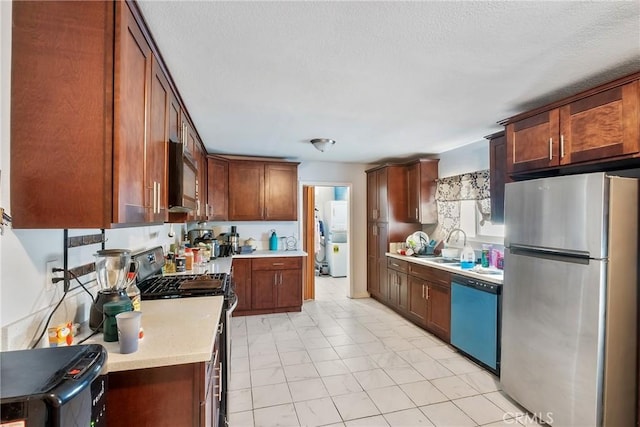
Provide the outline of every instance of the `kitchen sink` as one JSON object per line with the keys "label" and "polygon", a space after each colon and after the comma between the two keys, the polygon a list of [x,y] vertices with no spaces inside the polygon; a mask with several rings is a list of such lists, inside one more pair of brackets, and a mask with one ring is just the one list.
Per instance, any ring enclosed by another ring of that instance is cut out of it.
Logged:
{"label": "kitchen sink", "polygon": [[460,261],[455,259],[435,258],[433,259],[432,259],[429,261],[436,263],[445,264],[454,266],[458,266],[460,265]]}

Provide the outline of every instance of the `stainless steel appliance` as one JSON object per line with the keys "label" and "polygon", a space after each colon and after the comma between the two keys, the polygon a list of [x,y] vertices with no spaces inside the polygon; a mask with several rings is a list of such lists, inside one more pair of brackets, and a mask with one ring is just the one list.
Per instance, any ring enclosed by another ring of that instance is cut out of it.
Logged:
{"label": "stainless steel appliance", "polygon": [[237,301],[232,280],[227,273],[162,275],[162,267],[164,263],[164,256],[162,247],[156,247],[134,255],[133,257],[138,263],[137,285],[141,292],[141,300],[210,296],[224,296],[224,302],[221,320],[221,382],[223,393],[219,394],[220,404],[220,414],[219,425],[223,426],[228,425],[228,388],[230,368],[231,328],[231,316],[237,305]]}
{"label": "stainless steel appliance", "polygon": [[507,184],[505,201],[506,249],[503,294],[501,381],[505,392],[546,423],[559,426],[631,426],[635,421],[635,396],[637,317],[638,180],[608,176],[604,172],[533,180]]}
{"label": "stainless steel appliance", "polygon": [[107,352],[101,345],[91,344],[66,347],[55,347],[3,352],[0,353],[0,423],[4,425],[60,427],[73,426],[106,426],[107,377],[105,371]]}
{"label": "stainless steel appliance", "polygon": [[502,285],[479,280],[459,275],[453,275],[451,282],[451,329],[450,336],[451,344],[497,375],[500,369],[500,327],[501,295]]}
{"label": "stainless steel appliance", "polygon": [[167,145],[169,146],[168,169],[168,211],[178,213],[185,212],[189,212],[196,209],[197,205],[197,169],[194,161],[188,153],[184,149],[184,144],[172,141]]}

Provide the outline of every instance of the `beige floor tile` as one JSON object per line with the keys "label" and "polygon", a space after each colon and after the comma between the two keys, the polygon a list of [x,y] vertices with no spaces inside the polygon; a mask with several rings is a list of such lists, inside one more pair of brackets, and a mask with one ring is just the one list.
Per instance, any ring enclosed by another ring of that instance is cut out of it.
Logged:
{"label": "beige floor tile", "polygon": [[419,408],[436,427],[475,427],[476,423],[461,410],[452,403],[450,402],[443,402]]}
{"label": "beige floor tile", "polygon": [[292,398],[294,402],[321,398],[329,396],[329,394],[324,384],[320,378],[291,382],[288,383]]}
{"label": "beige floor tile", "polygon": [[334,396],[364,391],[359,383],[352,374],[344,374],[333,376],[323,377],[322,380],[330,395]]}
{"label": "beige floor tile", "polygon": [[252,389],[248,388],[246,389],[236,390],[228,392],[229,404],[229,413],[241,412],[253,409],[252,398]]}
{"label": "beige floor tile", "polygon": [[238,412],[230,414],[229,419],[229,427],[254,427],[253,411],[245,411],[243,412]]}
{"label": "beige floor tile", "polygon": [[376,388],[388,387],[394,384],[393,380],[381,369],[373,369],[375,370],[356,372],[352,374],[358,381],[364,390],[368,390]]}
{"label": "beige floor tile", "polygon": [[476,395],[480,393],[479,392],[457,377],[447,377],[445,378],[440,378],[431,380],[432,384],[445,394],[450,400]]}
{"label": "beige floor tile", "polygon": [[409,366],[402,367],[396,367],[384,368],[384,370],[392,379],[396,384],[405,384],[407,383],[423,381],[424,377],[413,368]]}
{"label": "beige floor tile", "polygon": [[343,420],[346,421],[380,414],[380,412],[368,395],[364,392],[360,392],[331,397],[333,400]]}
{"label": "beige floor tile", "polygon": [[509,414],[498,407],[482,395],[453,400],[452,402],[463,411],[478,424],[480,425],[503,420],[511,418]]}
{"label": "beige floor tile", "polygon": [[369,396],[374,403],[383,414],[408,409],[416,406],[411,399],[397,386],[389,386],[391,387],[377,388],[366,391]]}
{"label": "beige floor tile", "polygon": [[423,406],[443,402],[449,400],[441,391],[428,381],[421,381],[419,382],[400,385],[400,387],[412,400],[417,406]]}
{"label": "beige floor tile", "polygon": [[459,375],[459,377],[464,381],[470,385],[475,389],[482,393],[487,393],[496,391],[501,390],[501,385],[499,381],[499,378],[489,372],[485,371],[480,371]]}
{"label": "beige floor tile", "polygon": [[327,397],[326,398],[310,400],[295,403],[295,408],[301,425],[311,427],[320,426],[343,421],[335,406],[331,398]]}
{"label": "beige floor tile", "polygon": [[390,426],[397,427],[432,427],[433,425],[424,414],[424,413],[417,408],[412,408],[401,411],[389,413],[383,415]]}
{"label": "beige floor tile", "polygon": [[377,416],[367,417],[349,421],[345,423],[346,427],[383,427],[390,426],[383,416],[379,415]]}
{"label": "beige floor tile", "polygon": [[293,404],[285,404],[283,405],[273,406],[254,410],[255,427],[296,427],[300,426],[296,412]]}
{"label": "beige floor tile", "polygon": [[252,388],[253,402],[253,408],[263,408],[292,402],[292,400],[288,386],[285,382],[280,384],[268,385]]}

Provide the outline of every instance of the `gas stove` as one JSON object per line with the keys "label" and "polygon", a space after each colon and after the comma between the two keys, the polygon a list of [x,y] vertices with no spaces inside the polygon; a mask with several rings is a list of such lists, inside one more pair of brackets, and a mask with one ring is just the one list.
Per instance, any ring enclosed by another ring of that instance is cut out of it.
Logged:
{"label": "gas stove", "polygon": [[227,273],[195,274],[179,274],[166,276],[162,275],[162,268],[164,264],[164,256],[162,247],[157,247],[137,254],[132,257],[138,262],[137,285],[141,292],[141,300],[157,299],[190,297],[205,296],[224,296],[227,300],[233,294]]}
{"label": "gas stove", "polygon": [[[215,273],[213,274],[193,275],[153,276],[148,278],[137,284],[141,292],[141,297],[143,300],[168,298],[175,298],[201,296],[221,295],[226,296],[228,292],[229,284],[228,275],[225,273]],[[199,282],[204,286],[188,288],[190,284],[198,284]]]}

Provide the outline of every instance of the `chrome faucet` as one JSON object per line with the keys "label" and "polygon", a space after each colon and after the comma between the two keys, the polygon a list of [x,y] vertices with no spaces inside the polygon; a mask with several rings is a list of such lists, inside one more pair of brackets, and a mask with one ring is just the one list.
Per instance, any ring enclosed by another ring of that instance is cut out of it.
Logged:
{"label": "chrome faucet", "polygon": [[457,228],[453,228],[455,229],[450,230],[446,238],[445,239],[445,244],[449,244],[449,241],[453,232],[455,231],[462,232],[464,237],[463,246],[466,246],[467,238],[466,234],[463,229]]}

